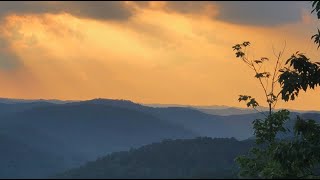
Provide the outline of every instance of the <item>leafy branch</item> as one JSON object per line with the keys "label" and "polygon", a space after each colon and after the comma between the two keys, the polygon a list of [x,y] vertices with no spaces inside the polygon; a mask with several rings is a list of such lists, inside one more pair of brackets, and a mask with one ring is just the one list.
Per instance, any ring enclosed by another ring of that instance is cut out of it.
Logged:
{"label": "leafy branch", "polygon": [[[236,57],[242,60],[248,67],[254,71],[255,75],[254,77],[258,79],[261,87],[262,87],[269,109],[269,115],[271,115],[272,111],[275,107],[276,104],[278,100],[278,96],[280,95],[280,91],[276,96],[274,92],[278,78],[276,81],[275,78],[278,74],[279,71],[282,67],[283,61],[282,56],[285,50],[286,44],[285,45],[282,51],[281,50],[277,56],[274,52],[274,54],[276,58],[276,63],[274,68],[273,69],[273,75],[269,72],[265,71],[262,72],[260,71],[263,65],[266,61],[271,61],[266,57],[262,57],[258,59],[253,60],[248,58],[246,51],[248,46],[252,45],[251,44],[248,40],[240,44],[237,44],[232,47],[235,52]],[[248,107],[252,107],[252,108],[256,109],[257,105],[258,107],[259,105],[254,98],[252,101],[249,105],[247,104]],[[269,83],[269,79],[272,78],[270,85]],[[264,84],[263,80],[264,78],[265,82]],[[270,89],[270,91],[267,90]],[[268,87],[271,86],[270,88]],[[240,97],[242,96],[241,94]],[[246,96],[249,97],[251,96]],[[252,105],[254,104],[255,106]]]}

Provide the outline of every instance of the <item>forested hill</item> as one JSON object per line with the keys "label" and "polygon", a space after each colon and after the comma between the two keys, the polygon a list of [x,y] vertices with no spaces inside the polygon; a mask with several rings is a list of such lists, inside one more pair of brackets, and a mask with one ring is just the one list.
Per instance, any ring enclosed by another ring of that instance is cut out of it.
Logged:
{"label": "forested hill", "polygon": [[253,147],[254,141],[239,141],[233,138],[213,138],[202,137],[202,138],[179,140],[165,140],[159,143],[155,143],[141,147],[137,149],[133,149],[129,151],[117,152],[87,163],[79,168],[70,170],[53,177],[55,178],[128,178],[132,179],[139,178],[155,178],[159,179],[166,178],[236,178],[237,168],[234,160],[238,155],[245,154],[252,145]]}

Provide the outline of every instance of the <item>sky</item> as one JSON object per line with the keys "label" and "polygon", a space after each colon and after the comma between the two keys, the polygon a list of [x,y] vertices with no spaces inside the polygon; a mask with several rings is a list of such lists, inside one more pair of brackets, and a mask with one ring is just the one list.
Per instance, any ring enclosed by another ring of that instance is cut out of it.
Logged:
{"label": "sky", "polygon": [[[297,51],[302,52],[316,62],[319,52],[310,38],[317,31],[318,21],[315,14],[311,14],[311,3],[307,1],[227,1],[175,1],[170,2],[162,1],[95,1],[18,1],[0,1],[0,96],[8,98],[79,100],[98,98],[125,99],[140,103],[203,105],[223,105],[239,107],[245,107],[244,103],[237,100],[240,94],[250,95],[256,98],[262,106],[265,100],[262,89],[252,71],[235,56],[232,46],[243,41],[250,41],[249,56],[253,58],[268,57],[270,61],[265,68],[270,68],[274,59],[273,48],[277,53],[285,46],[284,61]],[[290,102],[279,101],[277,107],[307,110],[320,110],[320,88],[300,94],[297,100]]]}

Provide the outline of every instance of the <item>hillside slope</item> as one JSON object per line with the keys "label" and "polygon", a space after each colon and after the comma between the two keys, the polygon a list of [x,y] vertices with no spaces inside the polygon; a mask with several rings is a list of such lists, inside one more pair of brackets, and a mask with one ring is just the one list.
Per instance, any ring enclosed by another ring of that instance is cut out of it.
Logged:
{"label": "hillside slope", "polygon": [[159,143],[155,143],[125,152],[118,152],[98,159],[98,160],[90,162],[79,168],[70,170],[66,172],[54,176],[54,178],[79,178],[83,179],[92,178],[103,178],[107,179],[112,178],[128,178],[132,179],[141,178],[143,179],[148,178],[156,179],[173,178],[235,178],[237,170],[234,158],[241,154],[245,154],[253,144],[253,141],[238,141],[234,139],[230,139],[224,138],[220,139],[204,138],[195,138],[197,139],[175,140],[166,140]]}

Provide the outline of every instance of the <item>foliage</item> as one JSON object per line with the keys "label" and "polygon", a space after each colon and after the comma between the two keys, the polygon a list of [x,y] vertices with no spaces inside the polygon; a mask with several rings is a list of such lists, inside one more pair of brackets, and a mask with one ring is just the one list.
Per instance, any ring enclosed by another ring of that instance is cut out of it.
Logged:
{"label": "foliage", "polygon": [[[312,5],[313,11],[312,9],[311,13],[316,12],[317,14],[318,19],[320,19],[320,1],[313,1]],[[320,31],[319,28],[317,34],[314,35],[310,38],[313,39],[314,37],[314,43],[317,44],[318,44],[318,49],[320,46]]]}
{"label": "foliage", "polygon": [[[313,62],[302,53],[297,52],[290,57],[285,63],[286,67],[278,69],[279,57],[274,70],[273,80],[279,71],[278,81],[281,89],[277,96],[273,95],[273,91],[267,95],[266,89],[261,79],[270,77],[270,73],[266,72],[257,72],[255,64],[262,64],[265,59],[250,61],[246,58],[246,53],[242,50],[251,44],[247,42],[233,46],[233,50],[236,50],[236,57],[240,58],[256,72],[255,77],[259,79],[260,83],[263,88],[266,95],[269,106],[269,114],[264,120],[258,119],[253,122],[254,132],[258,147],[253,147],[247,156],[239,156],[236,160],[240,166],[240,177],[259,178],[320,178],[317,174],[320,170],[315,168],[320,167],[320,125],[311,119],[305,120],[297,116],[293,129],[294,133],[294,137],[289,139],[276,139],[278,132],[286,133],[291,131],[284,127],[284,123],[289,120],[289,111],[283,110],[273,113],[271,109],[271,105],[276,103],[281,93],[283,101],[295,100],[298,95],[300,90],[307,91],[308,88],[313,89],[320,84],[320,62]],[[313,9],[317,14],[318,19],[320,19],[320,1],[314,1],[312,4]],[[320,47],[320,31],[318,28],[318,34],[313,35],[310,39],[314,39],[314,43]],[[254,99],[250,96],[246,96],[240,95],[239,101],[246,101]],[[255,108],[253,104],[249,102],[246,106]],[[283,53],[280,52],[278,57]],[[272,83],[272,90],[274,85]]]}
{"label": "foliage", "polygon": [[254,108],[260,105],[258,103],[255,99],[255,98],[250,97],[252,96],[243,95],[239,95],[239,100],[238,98],[239,102],[242,101],[246,101],[247,103],[247,107],[251,107],[250,106]]}
{"label": "foliage", "polygon": [[279,82],[281,86],[282,90],[281,89],[282,98],[286,101],[290,100],[294,100],[298,95],[301,89],[307,92],[307,88],[313,89],[319,85],[320,85],[320,62],[314,62],[316,63],[311,62],[309,58],[307,58],[304,54],[297,52],[297,53],[292,55],[285,63],[291,65],[279,71],[281,72],[281,73],[279,77]]}
{"label": "foliage", "polygon": [[295,136],[293,140],[285,139],[276,139],[277,132],[287,132],[291,130],[284,128],[284,123],[289,120],[289,111],[285,110],[280,111],[276,112],[264,120],[258,120],[254,121],[254,126],[256,139],[256,143],[261,146],[253,148],[250,152],[248,156],[241,156],[235,159],[241,167],[240,174],[241,177],[257,178],[311,178],[318,177],[314,174],[319,171],[314,168],[319,165],[320,159],[320,126],[313,120],[305,121],[298,116],[294,128]]}

